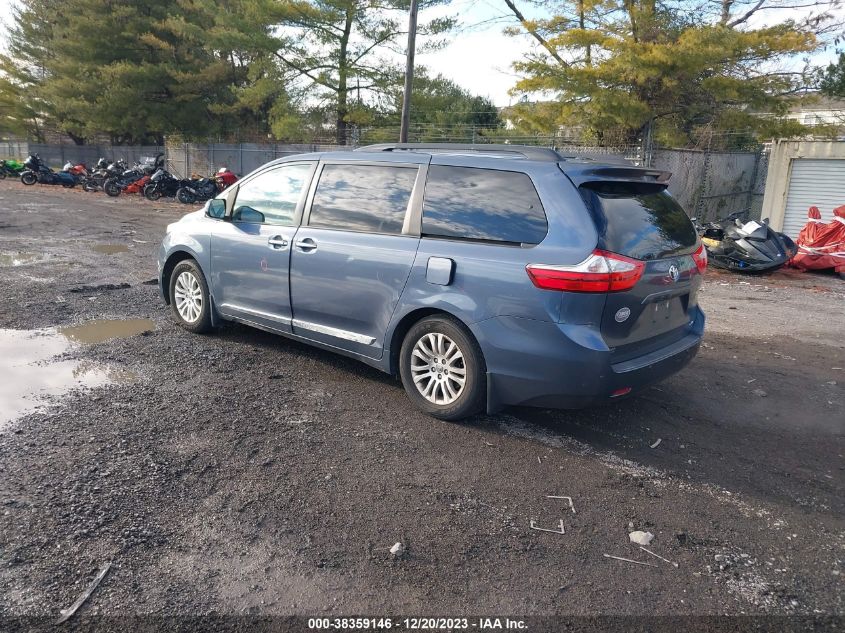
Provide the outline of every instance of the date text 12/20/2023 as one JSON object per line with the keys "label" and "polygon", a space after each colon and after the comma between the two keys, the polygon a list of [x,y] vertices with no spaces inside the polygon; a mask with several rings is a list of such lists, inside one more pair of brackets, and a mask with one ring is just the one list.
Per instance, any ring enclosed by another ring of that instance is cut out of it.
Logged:
{"label": "date text 12/20/2023", "polygon": [[381,617],[347,617],[345,618],[308,618],[308,628],[314,630],[438,630],[442,631],[459,630],[527,630],[527,625],[522,619],[491,617],[464,618],[422,617],[399,618]]}

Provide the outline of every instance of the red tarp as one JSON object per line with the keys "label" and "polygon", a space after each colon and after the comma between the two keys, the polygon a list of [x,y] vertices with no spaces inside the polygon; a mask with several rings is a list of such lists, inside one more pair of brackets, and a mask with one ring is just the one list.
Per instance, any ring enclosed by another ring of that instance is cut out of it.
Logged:
{"label": "red tarp", "polygon": [[817,207],[810,207],[808,214],[808,222],[801,231],[796,241],[798,252],[791,262],[795,266],[806,270],[834,268],[838,273],[845,273],[845,205],[835,208],[833,221],[827,224],[820,221],[820,214]]}

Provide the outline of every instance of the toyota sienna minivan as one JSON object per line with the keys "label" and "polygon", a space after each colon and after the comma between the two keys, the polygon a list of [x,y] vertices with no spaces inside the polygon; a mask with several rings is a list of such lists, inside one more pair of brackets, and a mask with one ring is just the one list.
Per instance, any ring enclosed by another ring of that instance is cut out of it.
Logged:
{"label": "toyota sienna minivan", "polygon": [[482,411],[494,412],[506,405],[576,408],[607,402],[644,388],[680,370],[696,355],[703,333],[705,319],[696,299],[708,261],[689,217],[667,191],[668,172],[562,155],[551,149],[510,145],[444,145],[396,144],[371,146],[352,151],[296,155],[267,163],[195,212],[168,226],[159,254],[160,288],[179,325],[194,333],[207,332],[222,320],[236,321],[341,353],[400,377],[410,400],[425,413],[451,421]]}

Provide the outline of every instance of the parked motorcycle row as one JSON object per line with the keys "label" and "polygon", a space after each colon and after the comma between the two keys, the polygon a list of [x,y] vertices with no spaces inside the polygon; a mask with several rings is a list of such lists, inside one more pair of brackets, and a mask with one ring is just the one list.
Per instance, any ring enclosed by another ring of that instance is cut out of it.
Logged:
{"label": "parked motorcycle row", "polygon": [[163,154],[144,159],[131,167],[122,159],[110,162],[103,158],[98,161],[94,169],[90,170],[84,163],[66,163],[61,171],[56,172],[48,167],[38,154],[32,154],[23,163],[10,159],[0,161],[0,178],[18,177],[24,185],[42,184],[49,185],[60,185],[66,188],[72,188],[78,185],[88,192],[103,191],[109,196],[116,197],[122,194],[139,194],[152,201],[169,197],[185,204],[205,201],[212,198],[238,180],[238,176],[223,166],[213,177],[192,176],[188,179],[181,179],[166,171]]}
{"label": "parked motorcycle row", "polygon": [[693,218],[696,228],[706,249],[710,265],[731,271],[748,273],[773,271],[787,265],[806,270],[817,270],[832,269],[845,279],[845,205],[833,210],[834,218],[831,223],[823,223],[818,207],[810,207],[807,223],[795,241],[783,233],[777,232],[770,227],[768,217],[760,222],[741,220],[742,212],[735,213],[721,220],[702,224]]}

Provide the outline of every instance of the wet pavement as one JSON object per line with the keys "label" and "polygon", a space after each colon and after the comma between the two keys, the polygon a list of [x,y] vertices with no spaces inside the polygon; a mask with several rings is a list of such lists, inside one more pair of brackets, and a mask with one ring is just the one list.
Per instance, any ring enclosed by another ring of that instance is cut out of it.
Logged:
{"label": "wet pavement", "polygon": [[[113,569],[76,617],[92,615],[303,614],[409,613],[452,616],[485,613],[596,615],[845,615],[845,284],[829,276],[788,273],[750,278],[709,274],[701,300],[709,315],[705,344],[689,368],[652,389],[607,407],[578,411],[514,409],[452,425],[432,419],[413,408],[397,380],[351,360],[242,326],[228,324],[205,337],[176,328],[156,288],[156,252],[165,226],[191,208],[1,182],[0,208],[21,211],[0,216],[0,254],[36,254],[29,263],[0,265],[1,371],[33,386],[22,397],[9,385],[13,420],[0,429],[0,617],[33,614],[53,618],[75,599],[107,560]],[[628,543],[629,530],[653,532],[651,550],[679,565],[666,564]],[[529,526],[554,527],[563,518],[566,534],[540,533]],[[75,370],[83,382],[93,375],[102,382],[66,387]],[[59,392],[51,396],[48,376],[57,365]],[[659,564],[657,568],[606,558],[604,554]],[[573,497],[576,514],[548,495]],[[98,245],[127,245],[113,254],[95,250]],[[396,541],[406,548],[401,559],[389,554]],[[109,372],[130,372],[124,383]]]}
{"label": "wet pavement", "polygon": [[119,320],[100,319],[78,325],[52,329],[28,330],[0,329],[0,375],[5,377],[0,383],[0,430],[22,415],[47,406],[54,406],[61,402],[60,398],[75,390],[129,382],[136,377],[130,371],[74,356],[80,345],[94,344],[144,333],[154,330],[154,323],[147,319]]}

